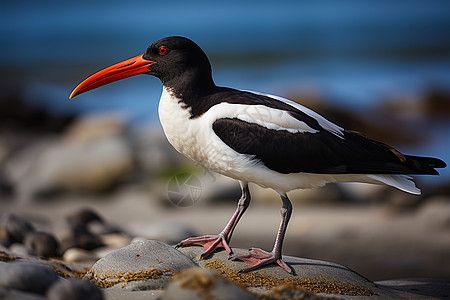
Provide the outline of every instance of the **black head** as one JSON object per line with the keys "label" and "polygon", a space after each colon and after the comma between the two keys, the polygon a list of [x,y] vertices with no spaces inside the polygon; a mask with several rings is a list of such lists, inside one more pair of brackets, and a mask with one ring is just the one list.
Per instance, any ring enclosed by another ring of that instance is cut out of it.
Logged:
{"label": "black head", "polygon": [[148,74],[158,77],[162,82],[164,86],[176,89],[189,84],[193,89],[195,85],[208,86],[213,84],[211,72],[211,66],[208,58],[202,49],[196,43],[185,37],[174,36],[164,38],[157,41],[150,45],[142,58],[156,63],[150,66]]}
{"label": "black head", "polygon": [[149,74],[158,77],[162,82],[164,86],[170,88],[174,92],[181,95],[187,93],[194,94],[194,91],[204,91],[215,86],[211,74],[211,66],[206,55],[200,47],[192,41],[186,38],[174,36],[161,39],[150,45],[145,53],[112,66],[96,73],[85,80],[75,88],[70,97],[71,98],[82,93],[115,81],[140,74]]}

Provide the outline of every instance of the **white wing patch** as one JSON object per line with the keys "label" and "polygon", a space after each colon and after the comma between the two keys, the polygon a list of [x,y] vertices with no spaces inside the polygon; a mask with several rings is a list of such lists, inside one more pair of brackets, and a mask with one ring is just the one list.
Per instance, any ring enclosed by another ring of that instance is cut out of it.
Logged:
{"label": "white wing patch", "polygon": [[329,121],[314,111],[308,108],[288,99],[278,96],[252,91],[245,91],[259,95],[266,96],[285,103],[290,105],[301,111],[309,116],[313,118],[318,122],[321,127],[330,132],[343,139],[343,133],[344,129],[341,127]]}
{"label": "white wing patch", "polygon": [[309,126],[305,123],[293,117],[285,111],[268,107],[263,105],[256,105],[234,104],[223,102],[212,107],[205,113],[204,117],[209,119],[211,124],[216,120],[222,118],[236,118],[246,122],[257,124],[269,129],[280,130],[285,130],[292,133],[303,133],[305,132],[314,133],[318,131]]}

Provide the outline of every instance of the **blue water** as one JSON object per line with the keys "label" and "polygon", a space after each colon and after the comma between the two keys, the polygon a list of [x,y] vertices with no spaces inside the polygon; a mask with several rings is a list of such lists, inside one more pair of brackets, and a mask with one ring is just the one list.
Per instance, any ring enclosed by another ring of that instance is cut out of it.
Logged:
{"label": "blue water", "polygon": [[[315,91],[335,105],[344,106],[350,110],[368,110],[387,98],[399,96],[416,99],[430,86],[450,87],[450,0],[410,0],[394,1],[390,0],[258,1],[107,1],[3,1],[0,5],[0,79],[2,84],[21,85],[27,99],[56,113],[65,112],[91,113],[112,110],[125,115],[132,123],[157,122],[157,104],[161,91],[161,84],[155,77],[143,76],[125,80],[87,93],[70,102],[67,98],[73,88],[87,76],[104,67],[142,53],[150,43],[164,36],[183,35],[195,40],[205,51],[212,61],[215,79],[218,84],[237,88],[261,91],[286,96],[298,91]],[[414,151],[428,150],[426,154],[436,154],[450,162],[450,153],[447,146],[450,135],[442,124],[435,128],[438,139]]]}

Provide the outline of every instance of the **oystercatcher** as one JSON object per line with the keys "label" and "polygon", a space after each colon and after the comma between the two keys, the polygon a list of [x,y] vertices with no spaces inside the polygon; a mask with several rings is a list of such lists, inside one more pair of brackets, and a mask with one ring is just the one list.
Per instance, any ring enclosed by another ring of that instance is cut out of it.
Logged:
{"label": "oystercatcher", "polygon": [[[103,85],[138,74],[148,74],[158,77],[164,86],[159,105],[159,116],[165,135],[174,148],[187,157],[214,171],[239,181],[242,191],[236,211],[222,232],[217,235],[194,237],[182,241],[176,246],[202,245],[205,250],[201,257],[210,256],[216,249],[223,248],[234,258],[247,262],[244,271],[250,271],[270,263],[277,263],[291,274],[294,270],[282,260],[282,247],[285,234],[292,211],[292,205],[286,193],[291,190],[318,187],[331,182],[359,182],[388,185],[413,194],[421,193],[409,175],[418,174],[439,175],[435,169],[447,166],[441,159],[406,155],[385,144],[364,137],[357,132],[345,130],[304,106],[278,96],[217,86],[213,82],[211,66],[208,57],[196,43],[184,37],[166,37],[150,45],[144,54],[114,65],[91,76],[78,85],[72,93],[70,98]],[[281,214],[282,220],[271,253],[254,247],[244,255],[234,255],[228,244],[239,220],[250,204],[249,182],[273,189],[280,194],[282,202]]]}

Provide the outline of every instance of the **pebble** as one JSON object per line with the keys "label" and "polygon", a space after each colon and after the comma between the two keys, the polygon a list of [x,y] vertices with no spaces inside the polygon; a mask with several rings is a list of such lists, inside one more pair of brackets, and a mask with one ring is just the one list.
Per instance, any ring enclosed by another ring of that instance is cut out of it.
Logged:
{"label": "pebble", "polygon": [[0,288],[11,289],[43,295],[44,295],[49,287],[61,279],[55,272],[48,267],[43,265],[29,262],[12,262],[8,263],[0,263]]}
{"label": "pebble", "polygon": [[0,287],[0,299],[5,300],[45,300],[45,298],[41,295],[34,294],[15,290],[5,289]]}
{"label": "pebble", "polygon": [[92,283],[90,281],[72,278],[72,279],[63,280],[51,286],[46,295],[46,300],[100,300],[104,299],[102,291]]}
{"label": "pebble", "polygon": [[183,271],[174,276],[173,280],[167,287],[164,293],[160,298],[162,300],[167,300],[188,299],[197,300],[210,299],[224,300],[243,299],[254,300],[258,299],[242,288],[226,279],[217,272],[211,270],[207,270],[199,268],[192,268]]}
{"label": "pebble", "polygon": [[29,222],[25,219],[15,214],[9,213],[5,213],[7,214],[2,215],[0,219],[0,231],[4,233],[1,234],[2,239],[7,238],[7,240],[3,241],[2,244],[8,245],[16,242],[21,243],[23,240],[26,234],[30,233],[35,231],[34,226]]}
{"label": "pebble", "polygon": [[31,232],[26,235],[23,243],[27,249],[33,253],[38,256],[45,257],[56,257],[58,253],[57,254],[58,248],[58,242],[52,234],[45,232]]}
{"label": "pebble", "polygon": [[86,249],[74,248],[68,248],[64,253],[62,257],[63,260],[67,262],[94,262],[100,258],[96,255],[96,254],[91,251],[85,250]]}
{"label": "pebble", "polygon": [[127,246],[112,252],[96,262],[86,274],[85,278],[90,279],[99,286],[107,288],[111,287],[132,290],[149,290],[163,288],[167,285],[173,273],[189,268],[199,266],[180,252],[172,247],[159,241],[149,240],[144,240],[133,243]]}

